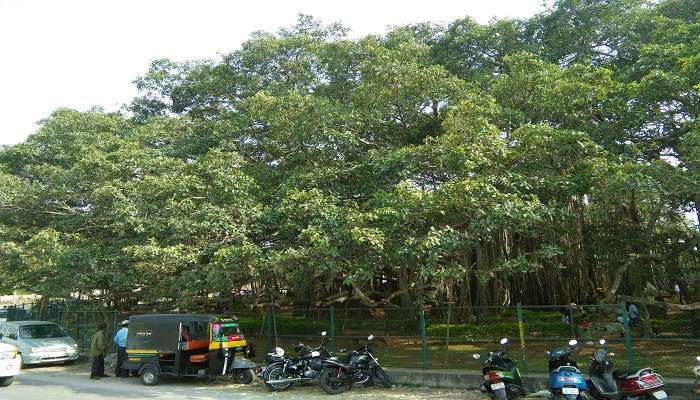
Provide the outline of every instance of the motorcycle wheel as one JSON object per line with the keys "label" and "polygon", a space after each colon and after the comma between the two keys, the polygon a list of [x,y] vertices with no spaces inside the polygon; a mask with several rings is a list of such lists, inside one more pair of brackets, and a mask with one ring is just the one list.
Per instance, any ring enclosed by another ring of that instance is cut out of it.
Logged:
{"label": "motorcycle wheel", "polygon": [[275,365],[270,368],[269,366],[269,371],[266,369],[264,377],[264,382],[268,389],[274,392],[279,392],[286,391],[290,389],[294,386],[294,382],[281,383],[275,384],[268,383],[269,381],[289,378],[289,376],[284,373],[284,369],[282,365]]}
{"label": "motorcycle wheel", "polygon": [[251,370],[249,369],[236,369],[238,370],[234,370],[233,377],[234,380],[239,383],[247,385],[253,382],[254,378],[254,376]]}
{"label": "motorcycle wheel", "polygon": [[341,394],[349,390],[351,385],[345,382],[344,378],[346,373],[342,372],[339,378],[335,368],[326,368],[321,374],[319,378],[319,384],[323,390],[327,393],[332,395]]}
{"label": "motorcycle wheel", "polygon": [[393,382],[389,375],[384,371],[381,367],[377,366],[374,372],[377,379],[381,384],[388,388],[390,388],[393,386]]}

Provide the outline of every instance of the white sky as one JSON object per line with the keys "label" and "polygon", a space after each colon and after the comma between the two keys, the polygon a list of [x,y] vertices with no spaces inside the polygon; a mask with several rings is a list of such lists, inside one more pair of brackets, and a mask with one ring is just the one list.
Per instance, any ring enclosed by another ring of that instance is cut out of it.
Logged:
{"label": "white sky", "polygon": [[378,0],[217,1],[213,0],[0,0],[0,145],[20,142],[36,129],[36,122],[48,116],[57,107],[69,107],[83,110],[102,105],[107,111],[115,110],[135,96],[136,92],[132,80],[146,72],[151,60],[164,57],[180,61],[192,59],[217,58],[217,53],[226,53],[236,49],[254,30],[272,31],[295,24],[298,13],[310,14],[326,23],[339,21],[352,29],[351,36],[385,32],[388,26],[424,21],[449,22],[468,15],[484,23],[493,17],[526,17],[543,10],[543,0],[454,0],[450,1]]}

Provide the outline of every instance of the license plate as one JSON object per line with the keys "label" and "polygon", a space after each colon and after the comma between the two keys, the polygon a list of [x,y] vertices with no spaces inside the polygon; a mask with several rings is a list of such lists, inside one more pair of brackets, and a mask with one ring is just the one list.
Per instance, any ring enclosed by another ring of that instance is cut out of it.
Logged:
{"label": "license plate", "polygon": [[563,388],[562,389],[562,394],[567,395],[578,395],[579,393],[579,389],[577,388],[571,388],[565,387]]}
{"label": "license plate", "polygon": [[56,352],[50,352],[46,353],[47,358],[62,358],[67,356],[65,352],[58,351]]}
{"label": "license plate", "polygon": [[657,399],[661,400],[663,399],[667,399],[668,397],[667,393],[664,391],[657,391],[652,393],[652,395]]}
{"label": "license plate", "polygon": [[503,389],[505,388],[505,384],[502,382],[498,383],[496,383],[491,385],[491,389],[494,390]]}

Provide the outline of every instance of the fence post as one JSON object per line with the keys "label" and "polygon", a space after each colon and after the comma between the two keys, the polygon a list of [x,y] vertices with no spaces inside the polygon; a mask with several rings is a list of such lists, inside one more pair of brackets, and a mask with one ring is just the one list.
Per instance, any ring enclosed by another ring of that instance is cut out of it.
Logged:
{"label": "fence post", "polygon": [[526,375],[529,371],[528,364],[528,359],[524,328],[524,320],[523,315],[522,306],[521,302],[517,302],[517,314],[519,335],[520,341],[520,345],[522,353],[523,367],[523,371]]}
{"label": "fence post", "polygon": [[334,352],[336,351],[336,322],[335,309],[334,305],[330,305],[330,335],[331,347],[331,351]]}
{"label": "fence post", "polygon": [[419,316],[420,323],[421,345],[421,364],[423,369],[427,369],[427,340],[426,325],[424,309],[424,305],[421,305]]}
{"label": "fence post", "polygon": [[272,352],[273,346],[273,314],[272,305],[267,305],[267,314],[266,319],[267,325],[266,329],[267,339],[267,353]]}
{"label": "fence post", "polygon": [[83,341],[81,339],[81,323],[80,312],[76,312],[76,320],[77,336],[78,342],[81,349],[85,348]]}
{"label": "fence post", "polygon": [[444,357],[444,363],[447,367],[449,349],[450,337],[450,329],[452,317],[453,304],[449,302],[448,307],[447,321],[446,336],[445,348]]}
{"label": "fence post", "polygon": [[[117,311],[113,311],[112,313],[113,315],[112,328],[113,332],[112,333],[112,337],[114,337],[118,329],[117,322]],[[113,344],[113,349],[114,351],[118,351],[118,348],[116,344],[112,340]]]}
{"label": "fence post", "polygon": [[623,317],[623,323],[625,334],[625,341],[627,357],[627,366],[628,370],[633,370],[633,357],[632,340],[630,327],[629,314],[627,309],[624,303],[623,303],[620,305]]}

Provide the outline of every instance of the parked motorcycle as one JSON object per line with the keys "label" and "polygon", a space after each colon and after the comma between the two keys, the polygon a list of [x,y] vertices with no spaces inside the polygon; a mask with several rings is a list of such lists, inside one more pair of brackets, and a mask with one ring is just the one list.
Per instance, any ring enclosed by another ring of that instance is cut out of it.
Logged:
{"label": "parked motorcycle", "polygon": [[578,349],[578,341],[574,339],[568,342],[568,346],[564,347],[556,348],[551,351],[546,351],[549,361],[550,390],[555,399],[578,400],[586,400],[588,397],[588,389],[586,381],[578,367],[577,361],[570,359],[570,354]]}
{"label": "parked motorcycle", "polygon": [[[499,351],[491,351],[483,365],[482,370],[484,381],[480,386],[481,392],[488,395],[493,399],[503,400],[517,398],[525,395],[520,373],[514,361],[508,357],[507,353],[509,341],[507,338],[501,338],[500,343],[501,347]],[[473,357],[478,360],[481,356],[474,353]]]}
{"label": "parked motorcycle", "polygon": [[291,389],[295,384],[313,382],[317,380],[323,371],[323,361],[331,356],[330,352],[325,348],[326,332],[322,332],[321,343],[315,349],[300,343],[295,347],[298,357],[284,357],[284,351],[281,349],[274,354],[270,354],[272,363],[266,366],[262,376],[266,386],[272,391],[285,391]]}
{"label": "parked motorcycle", "polygon": [[324,391],[329,394],[340,394],[350,390],[354,383],[373,384],[375,379],[385,386],[389,388],[393,385],[392,381],[388,374],[381,368],[379,361],[374,355],[370,347],[375,336],[370,335],[366,344],[357,350],[350,353],[344,361],[336,357],[327,358],[324,362],[324,368],[319,379],[319,384]]}
{"label": "parked motorcycle", "polygon": [[599,343],[601,348],[595,351],[591,357],[589,386],[591,395],[600,400],[614,400],[619,399],[632,400],[643,399],[660,400],[667,399],[668,395],[663,389],[664,383],[663,378],[648,367],[632,373],[618,371],[614,371],[611,358],[615,354],[608,351],[605,339],[601,339]]}
{"label": "parked motorcycle", "polygon": [[591,363],[589,367],[589,376],[588,385],[590,388],[590,392],[593,397],[599,400],[607,400],[618,399],[622,397],[621,391],[619,393],[617,382],[614,377],[613,364],[610,358],[613,354],[607,351],[605,338],[599,341],[601,348],[595,351],[591,357]]}

